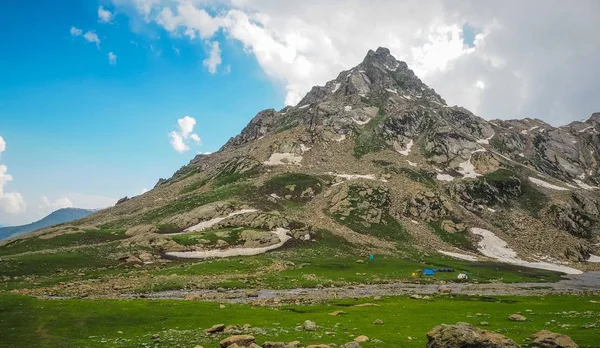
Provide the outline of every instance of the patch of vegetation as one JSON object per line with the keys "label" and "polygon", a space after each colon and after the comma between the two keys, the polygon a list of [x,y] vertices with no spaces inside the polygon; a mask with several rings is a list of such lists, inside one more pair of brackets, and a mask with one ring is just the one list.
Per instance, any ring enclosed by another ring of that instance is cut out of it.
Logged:
{"label": "patch of vegetation", "polygon": [[539,219],[540,213],[545,206],[548,199],[546,195],[541,192],[528,180],[517,175],[513,170],[502,168],[486,175],[482,178],[489,181],[495,181],[499,182],[504,181],[513,181],[516,179],[520,180],[521,193],[518,198],[518,204],[520,208],[526,211],[534,217]]}
{"label": "patch of vegetation", "polygon": [[236,245],[240,243],[239,235],[244,230],[248,229],[243,227],[241,228],[225,229],[221,229],[202,232],[194,232],[181,235],[173,236],[172,239],[179,244],[187,246],[202,244],[202,245],[213,246],[217,244],[218,240],[222,240],[226,242],[230,245]]}
{"label": "patch of vegetation", "polygon": [[428,224],[435,234],[439,236],[443,241],[464,250],[469,250],[476,251],[477,249],[473,243],[468,232],[469,231],[453,232],[449,232],[445,231],[442,227],[442,221],[435,221]]}
{"label": "patch of vegetation", "polygon": [[191,196],[186,197],[176,200],[165,206],[154,209],[146,213],[142,217],[142,221],[148,223],[157,222],[165,218],[189,211],[197,207],[222,200],[226,200],[235,196],[243,195],[250,187],[250,185],[246,183],[236,183],[218,187],[210,191]]}
{"label": "patch of vegetation", "polygon": [[45,236],[41,236],[19,239],[13,241],[0,248],[0,256],[13,255],[28,252],[44,250],[55,250],[59,248],[68,247],[85,246],[105,243],[113,241],[125,239],[125,230],[110,230],[100,229],[82,230],[74,231],[71,228],[71,231],[65,231],[64,233],[51,238]]}
{"label": "patch of vegetation", "polygon": [[[338,333],[327,337],[326,342],[341,345],[362,333],[372,339],[364,347],[377,347],[382,345],[371,341],[394,342],[395,346],[410,348],[424,347],[427,341],[426,332],[442,323],[468,322],[475,325],[486,320],[490,326],[482,328],[497,331],[524,345],[531,334],[543,329],[569,334],[581,347],[597,347],[597,333],[584,327],[594,321],[600,310],[596,305],[591,304],[592,296],[525,296],[503,297],[475,296],[433,296],[433,301],[413,300],[405,296],[384,298],[376,303],[379,307],[357,306],[372,301],[371,299],[341,299],[314,305],[288,305],[276,308],[261,307],[239,304],[228,304],[224,309],[214,302],[167,300],[46,300],[3,293],[0,297],[0,326],[4,328],[2,344],[13,348],[26,347],[138,347],[153,344],[152,335],[159,334],[161,347],[188,347],[200,344],[207,347],[216,347],[224,336],[204,337],[201,329],[210,327],[218,322],[242,325],[246,323],[264,332],[253,334],[261,345],[266,340],[288,341],[299,340],[304,345],[323,343],[325,331]],[[516,324],[506,319],[509,314],[526,311],[533,312],[536,319]],[[308,319],[315,321],[320,326],[316,332],[294,330],[297,324]],[[328,315],[335,310],[342,310],[347,314],[339,316]],[[402,321],[411,325],[395,325],[399,320],[398,313],[402,313]],[[381,319],[386,325],[372,325],[375,319]],[[218,312],[220,320],[215,320],[215,316],[201,314]]]}
{"label": "patch of vegetation", "polygon": [[437,187],[437,185],[434,174],[421,169],[417,170],[408,168],[395,168],[399,174],[403,174],[412,180],[421,183],[426,187],[433,188]]}
{"label": "patch of vegetation", "polygon": [[184,187],[180,192],[180,194],[185,194],[193,192],[200,188],[205,186],[208,182],[208,179],[201,179],[203,180],[199,180],[191,184]]}
{"label": "patch of vegetation", "polygon": [[376,132],[377,128],[385,119],[385,111],[383,107],[380,107],[377,116],[369,121],[362,129],[354,129],[357,133],[354,149],[354,157],[360,158],[369,153],[381,151],[387,147],[385,140]]}
{"label": "patch of vegetation", "polygon": [[182,232],[184,229],[174,224],[161,224],[156,226],[159,234],[169,234]]}
{"label": "patch of vegetation", "polygon": [[262,189],[266,194],[275,194],[290,201],[298,203],[303,203],[309,201],[316,195],[322,192],[322,187],[323,185],[320,179],[314,176],[302,173],[284,173],[270,178],[264,185]]}

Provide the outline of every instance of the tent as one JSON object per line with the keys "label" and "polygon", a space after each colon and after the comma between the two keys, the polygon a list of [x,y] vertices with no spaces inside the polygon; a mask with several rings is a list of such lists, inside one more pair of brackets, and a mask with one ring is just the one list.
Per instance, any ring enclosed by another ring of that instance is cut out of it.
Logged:
{"label": "tent", "polygon": [[457,279],[461,280],[465,280],[469,278],[467,274],[463,273],[462,273],[458,275]]}
{"label": "tent", "polygon": [[433,276],[435,273],[436,272],[432,269],[423,269],[423,274],[427,276]]}

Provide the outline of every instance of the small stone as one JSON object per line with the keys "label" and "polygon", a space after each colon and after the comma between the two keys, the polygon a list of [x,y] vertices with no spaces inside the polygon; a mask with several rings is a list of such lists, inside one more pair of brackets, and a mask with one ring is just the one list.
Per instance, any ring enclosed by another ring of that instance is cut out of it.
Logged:
{"label": "small stone", "polygon": [[336,311],[329,313],[329,315],[334,316],[338,316],[344,314],[346,314],[346,312],[339,310],[337,311]]}
{"label": "small stone", "polygon": [[375,325],[384,325],[384,323],[381,319],[377,319],[372,323]]}
{"label": "small stone", "polygon": [[306,320],[303,324],[303,329],[307,331],[316,331],[317,329],[318,328],[316,323],[312,321],[308,320]]}
{"label": "small stone", "polygon": [[362,343],[369,341],[369,338],[367,336],[363,335],[359,336],[354,339],[355,342]]}
{"label": "small stone", "polygon": [[357,262],[356,263],[360,264],[364,264],[364,260],[360,259],[355,261]]}
{"label": "small stone", "polygon": [[339,348],[359,348],[361,347],[359,343],[354,341],[352,342],[350,342],[346,343]]}
{"label": "small stone", "polygon": [[483,326],[487,326],[490,324],[488,322],[484,321],[480,322],[480,325]]}
{"label": "small stone", "polygon": [[509,320],[514,321],[518,321],[520,322],[527,321],[527,318],[525,316],[518,314],[513,314],[509,316]]}
{"label": "small stone", "polygon": [[159,334],[153,334],[151,338],[153,339],[151,340],[157,340],[161,337],[160,336]]}

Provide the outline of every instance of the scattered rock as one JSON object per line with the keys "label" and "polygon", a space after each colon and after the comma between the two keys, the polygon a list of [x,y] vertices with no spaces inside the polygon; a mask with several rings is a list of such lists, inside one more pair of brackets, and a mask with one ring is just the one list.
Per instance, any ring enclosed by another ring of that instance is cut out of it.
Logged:
{"label": "scattered rock", "polygon": [[509,320],[514,321],[518,321],[520,322],[527,321],[527,318],[525,316],[518,314],[513,314],[509,316]]}
{"label": "scattered rock", "polygon": [[344,344],[339,348],[360,348],[361,346],[358,342],[354,341],[353,342],[349,342],[345,344]]}
{"label": "scattered rock", "polygon": [[438,288],[438,293],[443,293],[445,294],[452,293],[452,290],[447,286],[443,285]]}
{"label": "scattered rock", "polygon": [[467,347],[488,348],[519,348],[519,345],[510,339],[497,333],[482,330],[466,323],[458,323],[455,325],[441,325],[434,328],[427,333],[428,342],[426,348],[463,348]]}
{"label": "scattered rock", "polygon": [[316,345],[310,345],[305,348],[330,348],[330,346],[326,344],[318,344]]}
{"label": "scattered rock", "polygon": [[542,330],[532,335],[531,338],[533,342],[530,347],[541,348],[578,348],[579,346],[568,336],[562,334],[551,332],[546,330]]}
{"label": "scattered rock", "polygon": [[222,332],[225,330],[226,326],[225,324],[217,324],[215,325],[214,325],[210,328],[205,330],[204,332],[207,334],[213,334]]}
{"label": "scattered rock", "polygon": [[480,322],[480,325],[483,326],[487,326],[490,324],[488,322],[484,321]]}
{"label": "scattered rock", "polygon": [[222,340],[220,343],[221,348],[225,348],[230,347],[230,348],[234,345],[236,345],[242,347],[247,347],[251,345],[256,343],[254,337],[249,335],[235,335]]}
{"label": "scattered rock", "polygon": [[339,310],[337,311],[336,311],[329,313],[329,315],[334,316],[338,316],[344,314],[346,314],[346,312]]}
{"label": "scattered rock", "polygon": [[363,343],[369,341],[369,338],[368,337],[364,335],[361,335],[357,337],[353,340],[358,343]]}
{"label": "scattered rock", "polygon": [[381,319],[377,319],[372,323],[375,325],[384,325],[384,323]]}

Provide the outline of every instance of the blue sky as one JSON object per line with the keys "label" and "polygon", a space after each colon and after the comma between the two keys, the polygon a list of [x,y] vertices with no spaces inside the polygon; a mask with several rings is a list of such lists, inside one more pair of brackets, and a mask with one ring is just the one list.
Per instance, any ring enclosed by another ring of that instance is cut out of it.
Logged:
{"label": "blue sky", "polygon": [[[223,62],[234,67],[228,72],[223,69],[212,75],[201,65],[208,53],[204,43],[172,38],[149,25],[145,33],[134,33],[126,15],[117,15],[110,24],[98,24],[98,4],[91,1],[36,1],[34,6],[24,6],[22,1],[5,2],[0,17],[0,46],[4,52],[0,57],[0,134],[6,143],[6,151],[0,156],[0,163],[6,166],[13,180],[5,186],[4,191],[21,193],[27,202],[27,212],[20,214],[7,214],[0,211],[0,224],[26,223],[52,209],[38,209],[40,197],[45,196],[51,201],[70,195],[73,205],[93,205],[102,199],[81,195],[114,198],[139,194],[143,188],[152,188],[159,177],[168,177],[198,152],[213,152],[239,131],[259,110],[269,107],[282,107],[282,91],[265,76],[253,56],[247,54],[233,41],[221,44]],[[190,151],[179,153],[171,147],[168,134],[176,129],[178,119],[188,115],[197,120],[194,131],[202,138],[202,146],[190,145]],[[69,33],[72,26],[88,31],[94,30],[101,41],[99,47],[81,37],[74,37]],[[109,64],[108,51],[117,55],[116,65]]]}

